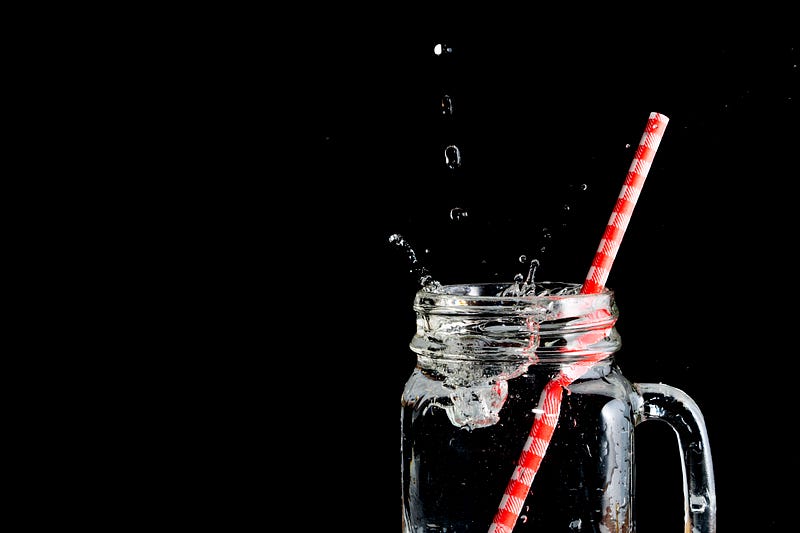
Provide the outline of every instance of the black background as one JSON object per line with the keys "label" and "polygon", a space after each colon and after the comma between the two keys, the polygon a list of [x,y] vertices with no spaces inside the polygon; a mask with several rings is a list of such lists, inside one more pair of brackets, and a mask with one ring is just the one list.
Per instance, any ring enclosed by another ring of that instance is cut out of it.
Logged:
{"label": "black background", "polygon": [[[421,11],[385,8],[378,12],[328,10],[292,20],[281,34],[282,16],[219,24],[194,28],[201,50],[184,40],[161,64],[178,88],[158,103],[170,111],[149,137],[180,144],[167,171],[181,177],[162,199],[171,217],[168,234],[157,224],[160,252],[145,266],[170,287],[168,303],[155,309],[161,329],[174,329],[176,357],[165,358],[160,380],[174,401],[160,410],[157,455],[171,466],[158,470],[167,480],[147,486],[165,502],[175,501],[176,516],[222,525],[286,522],[306,531],[395,531],[400,520],[399,399],[415,360],[407,346],[416,327],[411,306],[421,266],[442,283],[510,280],[525,269],[518,256],[539,259],[538,279],[580,282],[584,279],[650,113],[661,112],[670,119],[606,285],[617,292],[623,345],[616,359],[630,381],[667,383],[690,393],[705,415],[713,458],[721,529],[782,533],[790,528],[799,465],[791,431],[797,367],[794,328],[799,46],[794,34],[773,28],[767,39],[760,27],[715,36],[663,24],[577,26],[542,17],[532,21],[498,9],[468,25]],[[673,433],[665,424],[637,427],[638,523],[641,533],[679,532],[683,513],[679,454]],[[420,262],[415,266],[388,238],[398,232],[412,245]],[[459,146],[463,164],[454,170],[445,165],[444,148]],[[441,113],[442,95],[453,98],[452,116]],[[453,51],[437,56],[433,48],[441,42]]]}
{"label": "black background", "polygon": [[[308,154],[315,164],[301,202],[313,228],[307,248],[308,280],[333,299],[320,327],[349,363],[325,361],[324,370],[359,385],[340,390],[380,423],[358,418],[332,427],[352,433],[348,461],[339,473],[363,481],[366,506],[376,512],[397,497],[369,490],[376,482],[398,476],[396,403],[414,359],[406,347],[415,328],[411,305],[420,265],[441,283],[508,280],[526,268],[517,261],[521,254],[541,260],[537,278],[582,282],[651,111],[661,112],[671,118],[608,280],[618,297],[623,348],[618,354],[619,365],[632,381],[669,383],[691,394],[705,415],[714,462],[720,527],[745,531],[787,531],[798,461],[788,430],[796,365],[791,344],[797,136],[798,45],[786,36],[691,38],[679,31],[657,28],[626,38],[598,31],[552,37],[504,24],[472,30],[444,22],[426,30],[334,32],[309,42],[302,55],[310,79],[301,86],[303,111],[315,127]],[[673,433],[664,424],[645,424],[638,429],[638,529],[645,533],[679,531],[682,523],[680,461]],[[411,265],[405,253],[387,240],[398,232],[414,247],[420,263]],[[463,164],[454,170],[445,165],[444,147],[459,146]],[[452,97],[453,115],[442,114],[441,97]],[[453,51],[435,55],[436,43]],[[452,208],[462,209],[468,216],[452,217]],[[376,437],[377,425],[391,437]]]}
{"label": "black background", "polygon": [[[30,416],[31,424],[48,428],[34,463],[68,469],[65,475],[32,476],[30,481],[80,501],[68,510],[86,520],[215,525],[222,530],[289,524],[300,531],[397,531],[400,489],[399,398],[415,360],[407,347],[415,328],[411,305],[418,277],[388,236],[402,233],[432,276],[443,283],[508,280],[523,269],[519,255],[540,259],[539,279],[582,282],[650,112],[667,114],[670,122],[607,283],[619,297],[620,367],[632,381],[669,383],[690,393],[706,416],[715,470],[721,527],[769,533],[791,529],[798,471],[793,431],[797,367],[795,334],[798,39],[775,23],[744,25],[725,37],[661,23],[576,25],[572,21],[495,8],[465,22],[390,3],[377,9],[310,8],[303,14],[218,12],[214,6],[194,11],[132,13],[126,30],[105,19],[100,36],[87,31],[73,47],[47,46],[44,55],[59,68],[31,60],[30,69],[46,74],[23,113],[38,112],[26,125],[57,141],[30,158],[54,163],[53,183],[27,180],[59,208],[43,233],[61,245],[31,238],[31,247],[47,252],[42,281],[70,288],[58,304],[77,325],[54,335],[58,394],[44,409],[64,410],[63,429]],[[680,463],[671,430],[647,423],[637,428],[640,532],[678,531],[681,526]],[[77,354],[96,347],[99,365],[61,356],[69,339]],[[444,166],[444,146],[460,147],[464,163],[455,171]],[[453,98],[453,116],[440,113],[443,93]],[[73,366],[78,380],[62,379],[61,367]],[[452,47],[452,54],[434,55],[437,42]],[[89,305],[92,315],[72,310],[73,301]],[[454,207],[469,214],[454,221]],[[84,480],[91,491],[74,490]]]}

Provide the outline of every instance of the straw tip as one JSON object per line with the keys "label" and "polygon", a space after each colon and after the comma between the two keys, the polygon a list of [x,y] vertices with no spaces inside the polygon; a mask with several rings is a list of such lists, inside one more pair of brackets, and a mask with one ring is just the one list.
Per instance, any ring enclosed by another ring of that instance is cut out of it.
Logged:
{"label": "straw tip", "polygon": [[651,112],[649,118],[652,119],[657,120],[661,122],[668,122],[670,118],[666,115],[658,112],[653,111],[655,112]]}
{"label": "straw tip", "polygon": [[645,131],[645,135],[656,135],[660,136],[663,132],[669,121],[667,116],[657,112],[651,112],[646,125]]}

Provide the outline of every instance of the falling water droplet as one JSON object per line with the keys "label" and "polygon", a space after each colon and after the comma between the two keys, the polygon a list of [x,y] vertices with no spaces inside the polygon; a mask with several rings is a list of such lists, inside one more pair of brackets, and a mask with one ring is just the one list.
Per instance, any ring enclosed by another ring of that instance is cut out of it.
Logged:
{"label": "falling water droplet", "polygon": [[434,47],[434,54],[438,56],[442,55],[443,54],[447,54],[452,53],[452,48],[446,44],[444,43],[437,43]]}
{"label": "falling water droplet", "polygon": [[460,151],[458,147],[454,145],[450,145],[445,148],[444,154],[445,158],[445,162],[448,168],[455,169],[461,166],[461,155]]}
{"label": "falling water droplet", "polygon": [[518,259],[520,263],[524,263],[523,264],[527,262],[527,256],[523,254],[521,255],[520,255]]}
{"label": "falling water droplet", "polygon": [[528,519],[529,518],[525,515],[520,515],[519,519],[523,522],[521,523],[526,523]]}
{"label": "falling water droplet", "polygon": [[625,146],[626,149],[628,149],[632,146],[631,145],[630,143],[626,143]]}
{"label": "falling water droplet", "polygon": [[441,111],[442,115],[447,116],[451,116],[453,113],[453,102],[452,97],[446,94],[442,96],[441,103]]}
{"label": "falling water droplet", "polygon": [[468,217],[469,212],[465,209],[460,207],[455,207],[450,210],[450,219],[454,221],[460,221]]}

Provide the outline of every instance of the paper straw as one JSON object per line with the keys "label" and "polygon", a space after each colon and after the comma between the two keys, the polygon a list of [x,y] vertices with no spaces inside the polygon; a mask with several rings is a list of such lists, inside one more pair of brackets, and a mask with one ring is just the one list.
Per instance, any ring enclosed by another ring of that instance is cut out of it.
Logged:
{"label": "paper straw", "polygon": [[[542,393],[533,424],[489,530],[489,533],[510,533],[517,521],[535,476],[545,455],[560,415],[563,389],[583,375],[598,361],[607,358],[610,353],[595,353],[562,368],[557,376],[546,385]],[[596,294],[603,290],[623,236],[669,119],[664,115],[654,112],[650,115],[633,160],[581,290],[581,294]],[[603,337],[604,332],[592,331],[581,337],[578,342],[586,347]]]}

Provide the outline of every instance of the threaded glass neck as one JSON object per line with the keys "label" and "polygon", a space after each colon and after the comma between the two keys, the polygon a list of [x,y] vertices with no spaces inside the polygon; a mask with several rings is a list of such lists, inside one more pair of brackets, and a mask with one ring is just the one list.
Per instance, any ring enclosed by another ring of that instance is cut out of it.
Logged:
{"label": "threaded glass neck", "polygon": [[446,285],[418,291],[413,306],[417,319],[417,329],[410,346],[420,360],[441,360],[458,361],[563,363],[578,360],[597,354],[611,355],[620,348],[621,340],[614,327],[618,314],[613,292],[607,289],[597,294],[580,294],[581,284],[559,282],[540,282],[526,296],[507,296],[507,284],[490,283]]}

